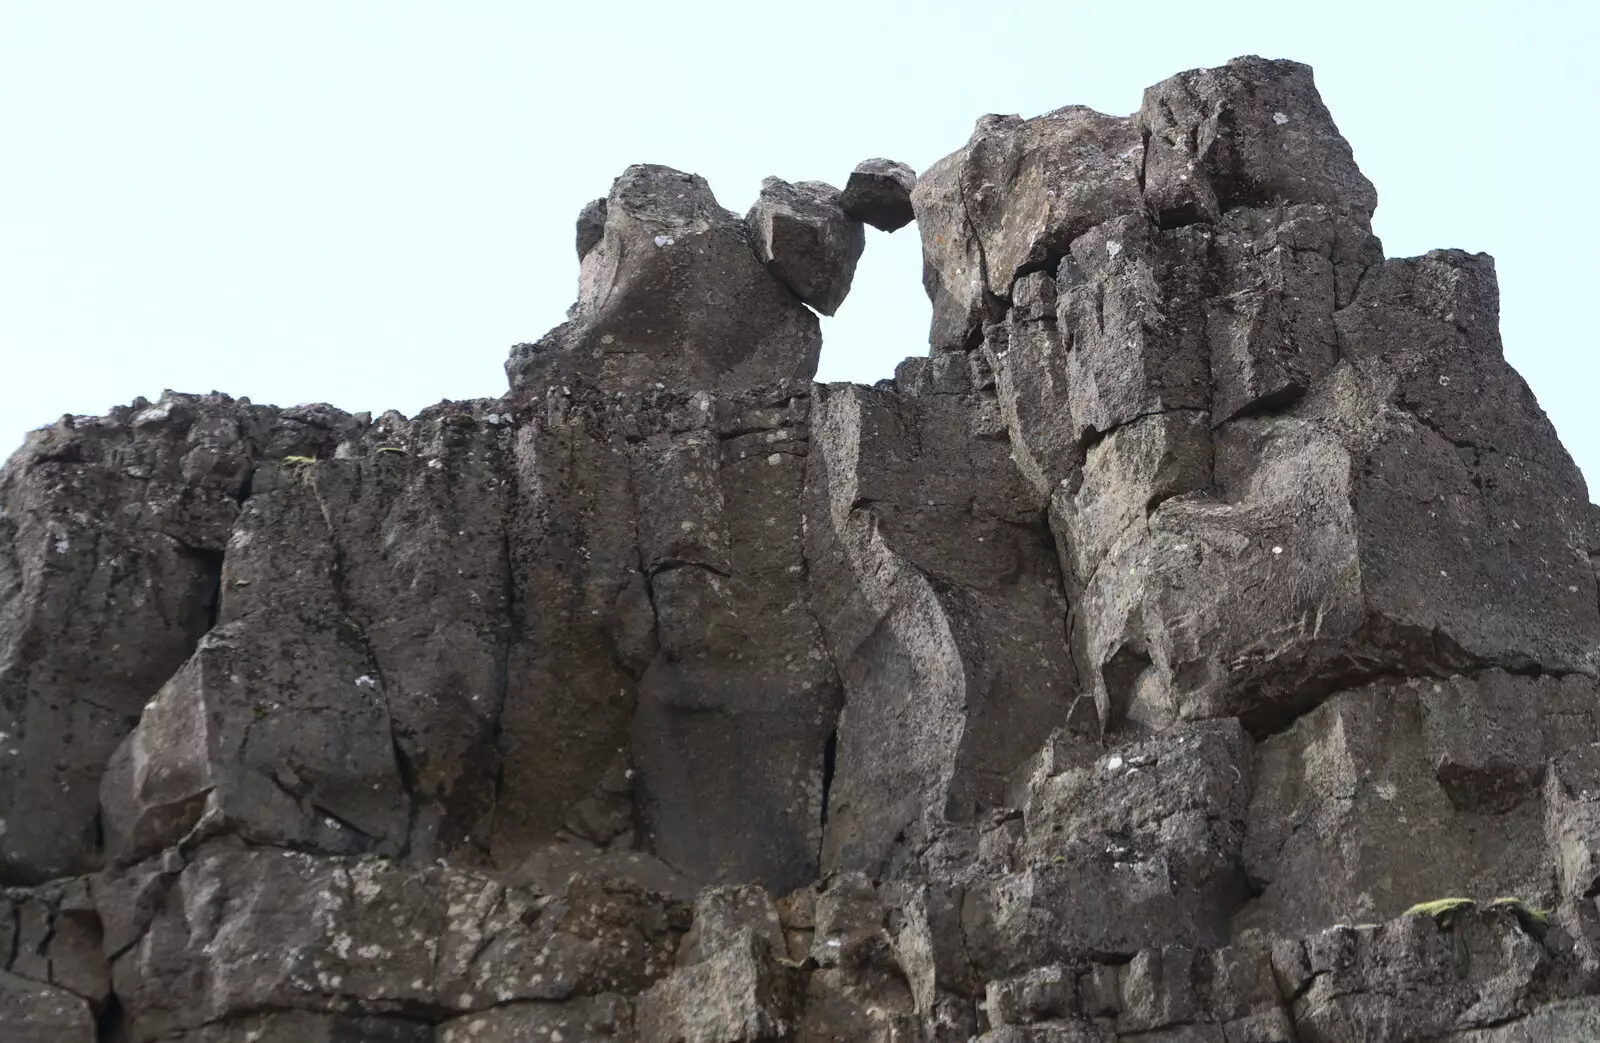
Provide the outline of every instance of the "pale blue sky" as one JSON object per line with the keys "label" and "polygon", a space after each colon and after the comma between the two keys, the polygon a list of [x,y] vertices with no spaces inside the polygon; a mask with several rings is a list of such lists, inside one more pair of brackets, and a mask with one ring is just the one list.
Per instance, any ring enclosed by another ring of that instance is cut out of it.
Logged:
{"label": "pale blue sky", "polygon": [[[1161,3],[811,2],[763,3],[296,2],[0,0],[0,457],[62,412],[93,412],[165,389],[225,392],[281,404],[325,400],[350,410],[417,409],[436,400],[501,394],[506,349],[559,323],[574,293],[573,218],[630,162],[661,162],[707,176],[723,205],[743,212],[766,175],[841,183],[857,160],[883,154],[922,169],[965,142],[975,117],[987,112],[1034,114],[1072,102],[1123,115],[1137,108],[1144,87],[1173,73],[1250,52],[1305,61],[1381,199],[1375,222],[1391,257],[1447,246],[1492,252],[1499,262],[1506,348],[1592,480],[1600,479],[1600,373],[1592,329],[1600,207],[1584,179],[1595,174],[1600,20],[1592,3]],[[927,346],[915,227],[869,237],[852,296],[825,326],[821,378],[873,381]]]}

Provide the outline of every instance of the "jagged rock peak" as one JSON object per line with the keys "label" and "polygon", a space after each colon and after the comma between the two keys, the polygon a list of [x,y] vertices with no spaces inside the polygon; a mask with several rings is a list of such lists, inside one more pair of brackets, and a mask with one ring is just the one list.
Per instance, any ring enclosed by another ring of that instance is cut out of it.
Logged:
{"label": "jagged rock peak", "polygon": [[933,165],[917,183],[912,199],[924,245],[924,284],[935,308],[930,342],[935,351],[965,346],[1025,272],[1051,272],[1085,232],[1118,216],[1147,216],[1162,228],[1216,221],[1232,209],[1315,203],[1329,206],[1365,228],[1376,205],[1376,191],[1360,172],[1314,86],[1310,66],[1246,56],[1217,69],[1186,71],[1146,90],[1141,110],[1129,117],[1110,116],[1074,105],[1031,119],[992,115],[979,119],[968,145]]}

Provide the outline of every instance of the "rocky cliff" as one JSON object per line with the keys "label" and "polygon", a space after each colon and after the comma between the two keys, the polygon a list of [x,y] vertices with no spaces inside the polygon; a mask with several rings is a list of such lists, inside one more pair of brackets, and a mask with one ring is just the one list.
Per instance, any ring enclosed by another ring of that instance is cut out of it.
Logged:
{"label": "rocky cliff", "polygon": [[[580,295],[565,325],[512,351],[504,398],[437,405],[412,419],[176,393],[35,432],[0,475],[0,1038],[10,1043],[588,1043],[1211,1042],[1600,1039],[1600,512],[1527,387],[1501,357],[1493,260],[1453,250],[1387,260],[1369,226],[1376,199],[1301,64],[1248,58],[1158,83],[1126,119],[1071,106],[1031,119],[984,116],[966,145],[923,173],[872,159],[837,188],[769,179],[748,215],[726,212],[698,176],[634,166],[579,217]],[[915,218],[923,242],[932,349],[874,387],[813,384],[823,315],[844,300],[868,222],[891,231]]]}

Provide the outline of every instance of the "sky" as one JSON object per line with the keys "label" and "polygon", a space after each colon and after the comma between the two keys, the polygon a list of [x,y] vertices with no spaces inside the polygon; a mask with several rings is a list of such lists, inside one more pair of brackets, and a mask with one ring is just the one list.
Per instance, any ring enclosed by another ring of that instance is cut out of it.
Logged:
{"label": "sky", "polygon": [[[1523,373],[1591,483],[1600,482],[1600,367],[1590,311],[1600,279],[1600,207],[1582,181],[1598,154],[1600,5],[1572,2],[1164,3],[811,0],[801,3],[306,0],[170,2],[0,1],[0,458],[62,413],[96,413],[163,390],[218,391],[282,405],[319,401],[373,413],[503,393],[506,350],[560,323],[576,289],[573,219],[631,162],[659,162],[706,176],[724,207],[744,212],[767,175],[840,184],[860,159],[886,155],[922,170],[963,144],[982,113],[1036,114],[1074,102],[1121,115],[1138,109],[1143,88],[1179,71],[1251,53],[1305,61],[1380,198],[1374,226],[1392,257],[1452,246],[1496,256],[1507,358]],[[914,225],[891,235],[871,230],[850,298],[824,326],[820,379],[873,382],[925,349],[929,307],[920,285],[920,248]]]}

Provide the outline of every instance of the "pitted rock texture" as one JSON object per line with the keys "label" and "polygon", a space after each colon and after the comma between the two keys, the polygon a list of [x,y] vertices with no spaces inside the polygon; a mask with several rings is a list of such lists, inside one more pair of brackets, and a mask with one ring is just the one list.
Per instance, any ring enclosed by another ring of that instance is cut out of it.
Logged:
{"label": "pitted rock texture", "polygon": [[[1502,358],[1493,261],[1457,250],[1386,259],[1369,223],[1377,199],[1301,64],[1246,58],[1158,83],[1126,119],[1071,106],[1038,117],[984,116],[967,144],[923,173],[874,159],[845,188],[770,180],[747,218],[720,208],[703,179],[658,166],[632,166],[576,222],[581,287],[568,323],[511,353],[508,395],[377,417],[179,393],[37,431],[0,472],[0,1040],[28,1043],[757,1043],[1524,1041],[1600,1036],[1600,511],[1527,387]],[[933,349],[874,387],[815,383],[819,321],[843,300],[868,224],[899,228],[915,213],[923,243]]]}

